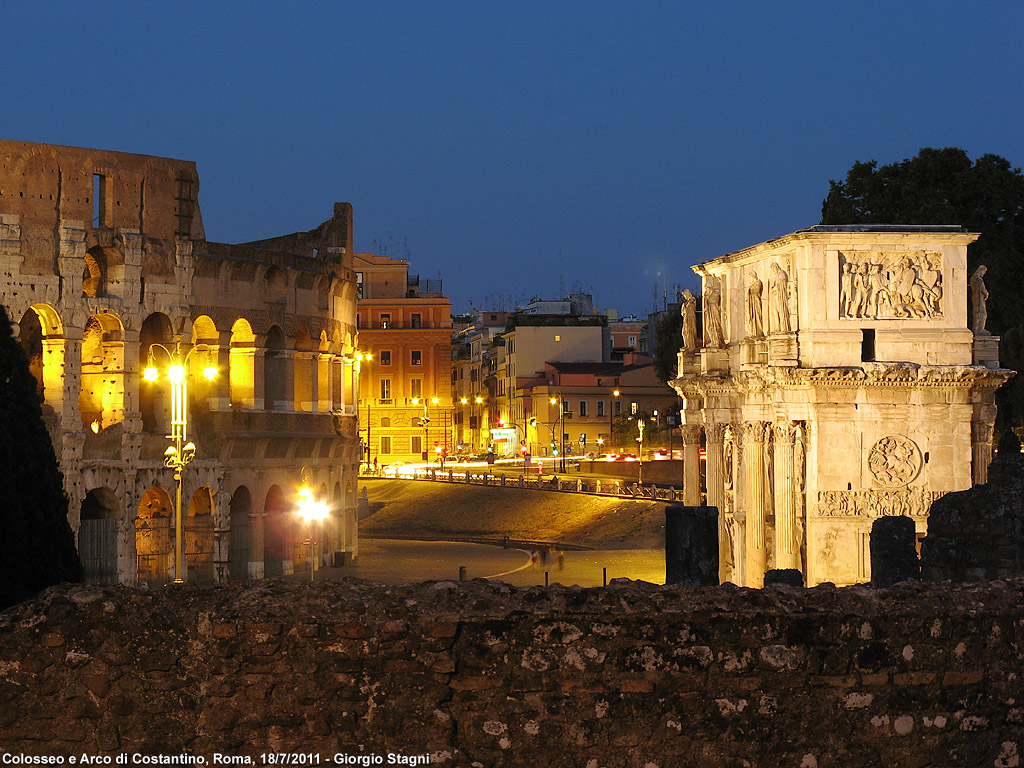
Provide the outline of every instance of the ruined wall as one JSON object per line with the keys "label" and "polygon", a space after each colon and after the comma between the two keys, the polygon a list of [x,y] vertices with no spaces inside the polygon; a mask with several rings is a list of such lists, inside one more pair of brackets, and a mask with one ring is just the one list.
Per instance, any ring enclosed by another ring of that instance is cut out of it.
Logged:
{"label": "ruined wall", "polygon": [[428,755],[439,765],[662,766],[1019,766],[1024,730],[1024,580],[963,586],[907,584],[885,591],[866,587],[747,590],[731,587],[692,590],[619,582],[602,589],[515,589],[496,583],[439,583],[387,588],[357,581],[308,585],[273,580],[206,590],[58,587],[0,615],[0,751],[31,754],[129,753],[260,754],[268,750],[314,752],[328,765],[335,754]]}

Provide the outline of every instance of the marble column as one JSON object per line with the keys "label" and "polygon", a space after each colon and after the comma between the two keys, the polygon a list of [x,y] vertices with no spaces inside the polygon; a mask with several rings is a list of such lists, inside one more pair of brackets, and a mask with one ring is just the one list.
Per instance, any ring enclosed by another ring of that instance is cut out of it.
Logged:
{"label": "marble column", "polygon": [[745,550],[745,572],[744,581],[746,586],[758,588],[762,587],[766,565],[765,542],[765,460],[764,449],[766,423],[758,421],[743,423],[744,508],[746,513]]}
{"label": "marble column", "polygon": [[701,426],[689,424],[681,427],[683,450],[684,478],[683,495],[683,503],[688,506],[702,506],[700,482],[699,455],[699,443]]}
{"label": "marble column", "polygon": [[796,528],[797,518],[794,467],[794,444],[796,429],[793,423],[789,421],[774,425],[774,451],[775,547],[775,569],[799,569],[800,565],[799,551],[796,542]]}
{"label": "marble column", "polygon": [[724,450],[726,424],[710,424],[705,426],[706,442],[706,467],[707,505],[718,508],[719,572],[720,582],[733,580],[733,558],[731,548],[731,541],[727,527],[726,514],[726,489]]}

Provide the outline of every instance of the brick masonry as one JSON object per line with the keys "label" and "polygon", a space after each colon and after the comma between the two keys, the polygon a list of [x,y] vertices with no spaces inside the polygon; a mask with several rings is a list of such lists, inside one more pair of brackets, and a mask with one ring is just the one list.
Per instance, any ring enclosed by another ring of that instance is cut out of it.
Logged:
{"label": "brick masonry", "polygon": [[195,753],[260,754],[269,751],[316,752],[327,765],[336,754],[431,755],[431,764],[459,766],[544,765],[594,768],[702,765],[812,768],[832,766],[1019,766],[1024,745],[1024,578],[964,585],[907,583],[883,590],[867,587],[673,588],[617,580],[605,588],[512,588],[498,583],[431,583],[391,587],[355,581],[309,585],[273,580],[211,588],[147,590],[126,587],[62,586],[0,614],[0,752],[35,754]]}

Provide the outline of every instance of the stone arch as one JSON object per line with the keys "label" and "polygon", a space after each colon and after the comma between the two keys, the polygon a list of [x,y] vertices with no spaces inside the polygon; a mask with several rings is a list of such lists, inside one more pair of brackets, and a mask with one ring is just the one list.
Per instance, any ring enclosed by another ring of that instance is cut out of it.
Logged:
{"label": "stone arch", "polygon": [[285,375],[287,368],[284,333],[279,326],[273,325],[268,331],[266,338],[264,369],[264,384],[265,410],[284,410],[287,405]]}
{"label": "stone arch", "polygon": [[333,405],[331,393],[335,378],[340,378],[340,375],[335,376],[340,361],[331,354],[331,344],[327,330],[322,330],[319,339],[318,352],[315,356],[315,366],[317,378],[317,410],[322,413],[330,412]]}
{"label": "stone arch", "polygon": [[[192,322],[191,342],[193,350],[188,358],[190,407],[199,411],[194,415],[198,428],[211,407],[217,407],[215,400],[219,395],[218,390],[219,372],[218,377],[211,380],[204,374],[208,367],[218,368],[218,361],[220,345],[220,334],[213,319],[207,315],[201,315]],[[206,349],[196,348],[204,344]],[[208,416],[205,423],[209,422]]]}
{"label": "stone arch", "polygon": [[78,548],[83,567],[84,579],[87,583],[114,584],[118,583],[117,564],[117,522],[120,510],[116,495],[112,490],[106,487],[91,489],[83,500],[81,507],[80,526],[78,532]]}
{"label": "stone arch", "polygon": [[173,529],[174,507],[169,493],[161,487],[151,486],[146,491],[140,501],[135,520],[137,567],[137,582],[151,586],[165,584],[170,581],[173,570]]}
{"label": "stone arch", "polygon": [[[173,349],[173,328],[169,317],[162,313],[153,313],[144,320],[140,332],[140,350],[139,359],[146,366],[151,358],[159,370],[167,370],[168,358],[164,351],[152,345],[159,344],[169,350]],[[169,431],[169,421],[170,395],[163,376],[155,382],[142,382],[139,399],[144,431],[165,434]]]}
{"label": "stone arch", "polygon": [[95,432],[123,421],[125,397],[124,333],[122,323],[114,314],[100,313],[89,318],[84,329],[81,347],[81,376],[78,403],[83,427]]}
{"label": "stone arch", "polygon": [[319,562],[316,567],[321,567],[326,564],[325,556],[331,551],[331,542],[335,536],[334,532],[336,528],[336,508],[330,497],[327,485],[323,483],[319,488],[316,494],[316,500],[327,505],[329,514],[318,526],[318,530],[315,537],[318,545],[316,549],[319,555]]}
{"label": "stone arch", "polygon": [[92,248],[84,254],[84,269],[82,279],[82,296],[92,298],[98,298],[106,295],[106,277],[107,269],[106,258],[101,248]]}
{"label": "stone arch", "polygon": [[264,504],[265,522],[265,576],[273,577],[292,573],[292,563],[289,549],[290,535],[289,513],[291,506],[287,501],[281,488],[274,484],[268,491]]}
{"label": "stone arch", "polygon": [[327,311],[330,307],[330,277],[321,274],[316,280],[314,288],[317,309],[321,311]]}
{"label": "stone arch", "polygon": [[229,401],[232,408],[241,409],[253,409],[255,405],[255,343],[256,337],[249,322],[244,318],[238,318],[234,323],[231,330],[228,377],[229,381]]}
{"label": "stone arch", "polygon": [[234,580],[243,580],[253,577],[250,566],[252,546],[252,501],[250,492],[245,485],[238,487],[232,495],[229,504],[230,533],[229,550],[229,579]]}
{"label": "stone arch", "polygon": [[275,266],[270,266],[264,274],[263,282],[265,301],[272,304],[283,304],[286,300],[286,292],[288,280],[286,271],[279,267]]}
{"label": "stone arch", "polygon": [[205,585],[212,585],[215,581],[214,554],[214,499],[211,487],[205,484],[193,494],[184,523],[185,560],[187,568],[187,581]]}

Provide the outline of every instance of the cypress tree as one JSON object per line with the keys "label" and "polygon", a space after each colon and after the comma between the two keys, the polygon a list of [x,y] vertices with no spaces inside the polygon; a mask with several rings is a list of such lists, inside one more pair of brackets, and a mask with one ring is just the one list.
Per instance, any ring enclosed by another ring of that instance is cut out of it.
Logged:
{"label": "cypress tree", "polygon": [[67,516],[68,500],[50,437],[43,420],[36,382],[21,344],[13,337],[11,324],[5,307],[0,303],[0,485],[4,498],[0,505],[0,610],[29,598],[45,587],[65,581],[82,581],[82,569]]}

